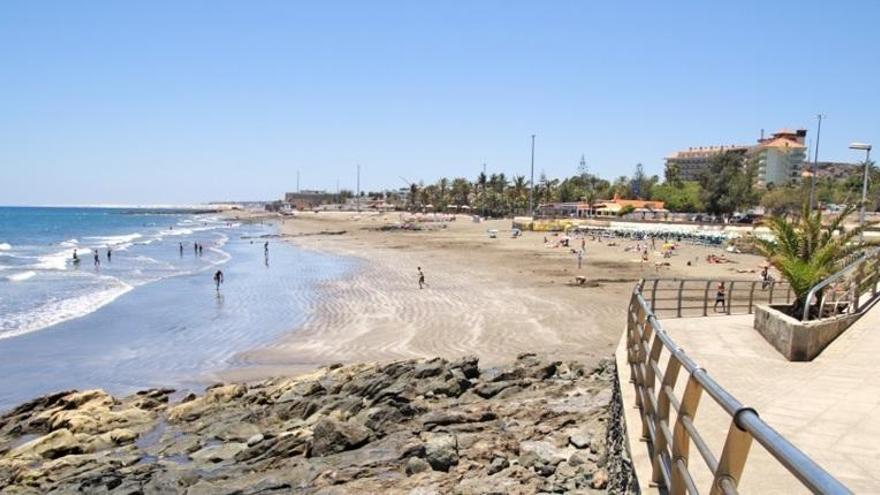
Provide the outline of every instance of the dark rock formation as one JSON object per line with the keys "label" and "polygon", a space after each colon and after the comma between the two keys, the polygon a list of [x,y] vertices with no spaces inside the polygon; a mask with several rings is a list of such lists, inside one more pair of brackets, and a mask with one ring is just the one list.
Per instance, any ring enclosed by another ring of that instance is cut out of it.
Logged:
{"label": "dark rock formation", "polygon": [[480,370],[475,358],[398,361],[391,363],[325,367],[305,376],[272,379],[250,384],[216,384],[202,394],[169,404],[171,390],[151,389],[119,400],[99,390],[63,392],[35,399],[0,417],[0,494],[133,493],[239,494],[294,493],[399,493],[427,487],[427,493],[589,493],[632,491],[620,421],[612,401],[613,364],[607,363],[591,371],[575,363],[547,362],[529,353],[504,369]]}

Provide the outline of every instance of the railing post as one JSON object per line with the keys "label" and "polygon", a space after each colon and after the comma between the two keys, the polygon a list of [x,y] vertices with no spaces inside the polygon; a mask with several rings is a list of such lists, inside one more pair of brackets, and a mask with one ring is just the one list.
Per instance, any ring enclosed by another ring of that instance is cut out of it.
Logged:
{"label": "railing post", "polygon": [[868,276],[872,281],[871,286],[872,294],[872,298],[877,296],[878,291],[877,282],[877,269],[878,267],[876,258],[874,259],[872,265],[868,270],[869,274]]}
{"label": "railing post", "polygon": [[769,297],[768,305],[772,305],[773,303],[773,294],[775,286],[775,280],[774,280],[770,282]]}
{"label": "railing post", "polygon": [[706,283],[705,291],[704,292],[703,315],[704,317],[708,315],[708,302],[709,292],[711,287],[712,281],[708,280]]}
{"label": "railing post", "polygon": [[656,294],[657,288],[659,281],[659,279],[654,279],[652,288],[651,299],[651,303],[650,305],[652,313],[653,311],[656,315]]}
{"label": "railing post", "polygon": [[642,426],[642,439],[650,440],[650,431],[648,425],[648,415],[651,410],[651,404],[650,400],[646,400],[649,392],[647,383],[648,363],[648,352],[645,351],[645,345],[649,342],[652,332],[652,325],[646,311],[640,305],[639,326],[639,334],[636,340],[637,349],[636,366],[637,370],[636,374],[637,380],[637,403],[641,412]]}
{"label": "railing post", "polygon": [[748,314],[752,314],[753,310],[754,295],[755,289],[757,282],[753,281],[751,284],[750,288],[748,304]]}
{"label": "railing post", "polygon": [[725,487],[729,489],[737,487],[747,460],[753,437],[747,431],[740,429],[736,422],[740,414],[756,414],[752,408],[742,408],[734,414],[716,471],[712,487],[710,491],[710,495],[720,495],[728,492]]}
{"label": "railing post", "polygon": [[[687,466],[689,456],[690,438],[684,425],[682,419],[686,417],[693,420],[703,391],[702,387],[695,377],[696,373],[705,371],[699,367],[689,377],[681,402],[673,434],[673,440],[671,465],[671,485],[669,489],[670,495],[683,495],[686,491],[685,481],[680,471],[674,465],[680,460]],[[669,359],[677,359],[674,355]]]}
{"label": "railing post", "polygon": [[681,364],[674,356],[670,355],[667,365],[663,375],[658,402],[658,408],[655,423],[655,431],[660,432],[654,445],[654,451],[652,481],[665,484],[662,472],[661,463],[661,452],[668,452],[669,447],[666,436],[662,432],[663,425],[669,426],[670,398],[666,391],[667,388],[674,389],[681,368]]}
{"label": "railing post", "polygon": [[862,263],[858,266],[854,282],[854,287],[853,312],[858,313],[860,309],[859,305],[861,298],[862,284],[864,277],[864,263]]}
{"label": "railing post", "polygon": [[682,317],[682,305],[683,289],[686,280],[682,279],[679,284],[678,292],[677,305],[677,317],[680,318]]}
{"label": "railing post", "polygon": [[636,314],[638,302],[636,293],[634,293],[631,298],[627,316],[627,349],[628,363],[632,365],[636,362],[634,351],[635,351],[635,336]]}
{"label": "railing post", "polygon": [[729,315],[731,315],[732,308],[733,302],[734,286],[735,282],[731,280],[728,290],[728,295],[726,303],[727,303],[727,307],[726,307],[728,316]]}

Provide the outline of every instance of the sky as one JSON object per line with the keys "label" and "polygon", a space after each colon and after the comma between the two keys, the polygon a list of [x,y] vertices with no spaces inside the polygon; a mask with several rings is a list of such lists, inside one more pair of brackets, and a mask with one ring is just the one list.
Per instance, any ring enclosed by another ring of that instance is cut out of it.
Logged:
{"label": "sky", "polygon": [[691,146],[755,142],[762,129],[807,128],[809,141],[815,145],[816,113],[823,113],[819,160],[858,161],[864,156],[848,149],[850,141],[880,142],[880,39],[875,35],[880,1],[599,2],[573,1],[314,2],[272,1],[67,2],[0,1],[0,205],[90,204],[182,204],[207,201],[275,199],[295,189],[298,170],[301,189],[354,189],[358,163],[363,191],[402,187],[411,181],[432,182],[442,176],[475,178],[485,162],[488,173],[529,176],[531,135],[536,134],[535,177],[574,175],[583,154],[590,172],[608,178],[632,174],[637,163],[662,177],[664,155]]}

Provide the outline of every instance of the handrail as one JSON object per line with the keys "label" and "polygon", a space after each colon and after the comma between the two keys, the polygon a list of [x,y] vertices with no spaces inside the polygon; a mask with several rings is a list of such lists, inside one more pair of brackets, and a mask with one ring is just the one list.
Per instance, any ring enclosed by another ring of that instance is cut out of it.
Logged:
{"label": "handrail", "polygon": [[[636,405],[640,411],[643,437],[647,442],[652,463],[652,482],[666,487],[670,494],[697,493],[697,488],[688,466],[689,446],[693,444],[713,476],[710,494],[735,493],[747,461],[752,440],[756,440],[784,467],[807,488],[816,493],[843,494],[852,492],[762,420],[753,408],[747,407],[719,384],[680,347],[665,330],[644,296],[642,279],[634,288],[628,309],[627,324],[627,355],[635,390]],[[704,392],[732,418],[719,459],[715,457],[694,425],[693,420]],[[686,388],[680,398],[676,395],[675,386],[682,368],[687,374]],[[665,350],[669,355],[665,371],[660,370],[660,355]],[[675,412],[675,421],[670,430],[670,411]]]}
{"label": "handrail", "polygon": [[[736,314],[752,314],[758,305],[789,304],[795,299],[790,284],[784,281],[739,278],[735,279],[693,278],[643,278],[643,292],[653,312],[664,317],[709,316],[713,314],[731,315]],[[718,285],[724,283],[724,296],[720,302],[717,293]]]}
{"label": "handrail", "polygon": [[[873,295],[877,295],[877,283],[880,282],[880,278],[876,277],[876,271],[865,274],[861,269],[869,262],[873,260],[880,260],[880,247],[869,251],[864,251],[859,254],[854,261],[850,262],[843,268],[812,287],[808,293],[805,301],[802,321],[806,321],[809,319],[810,303],[822,290],[835,283],[841,280],[855,270],[857,271],[855,280],[850,280],[846,292],[852,296],[854,304],[848,306],[849,312],[856,313],[861,309],[858,307],[859,293],[866,276],[875,278],[872,291]],[[822,308],[824,301],[817,301],[820,318],[822,313]]]}

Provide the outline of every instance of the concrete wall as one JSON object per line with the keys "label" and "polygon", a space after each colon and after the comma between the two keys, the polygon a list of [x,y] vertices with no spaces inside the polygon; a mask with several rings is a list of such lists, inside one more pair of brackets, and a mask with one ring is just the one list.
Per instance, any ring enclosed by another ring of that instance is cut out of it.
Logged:
{"label": "concrete wall", "polygon": [[810,361],[820,354],[822,350],[848,328],[861,315],[843,315],[832,318],[815,321],[802,322],[770,306],[758,305],[755,311],[754,328],[778,351],[790,361]]}

